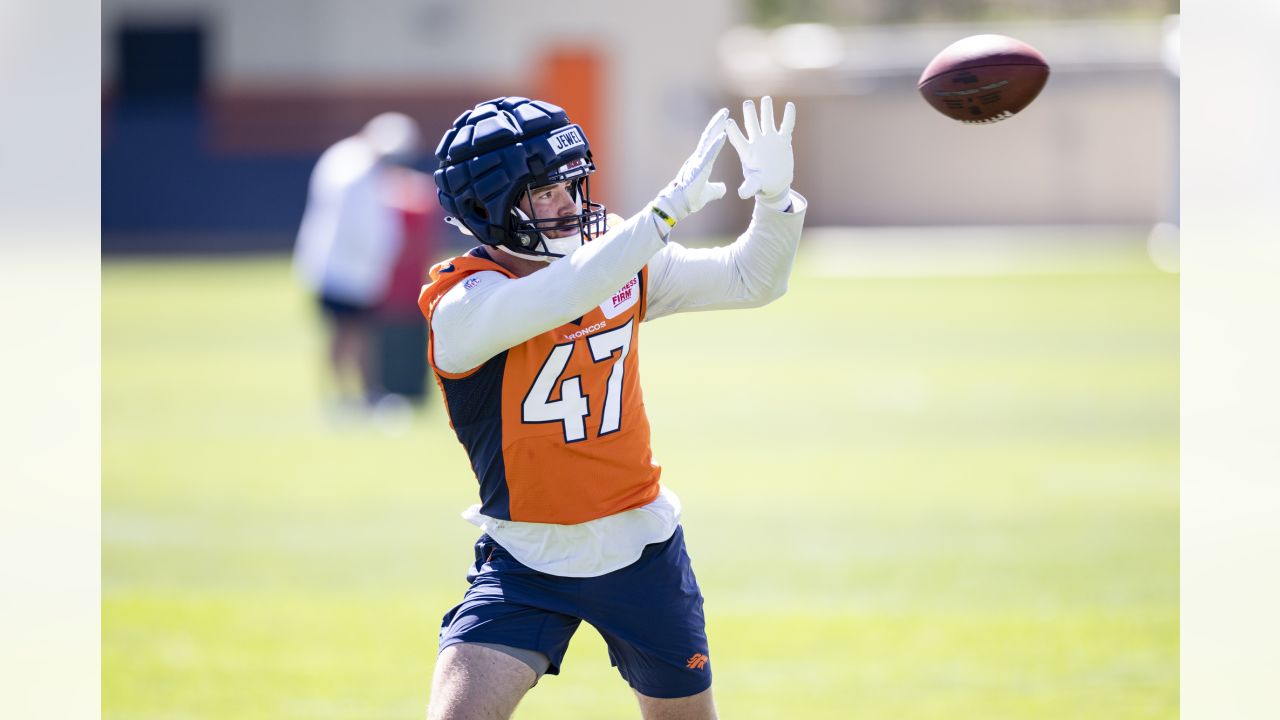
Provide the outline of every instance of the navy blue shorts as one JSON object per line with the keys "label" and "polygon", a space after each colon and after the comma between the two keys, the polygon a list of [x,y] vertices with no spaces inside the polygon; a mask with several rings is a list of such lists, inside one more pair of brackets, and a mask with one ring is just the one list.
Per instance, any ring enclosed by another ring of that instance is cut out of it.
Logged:
{"label": "navy blue shorts", "polygon": [[648,697],[673,698],[695,695],[711,686],[711,674],[702,599],[685,546],[681,527],[666,542],[647,545],[638,561],[624,568],[595,578],[570,578],[544,574],[523,565],[486,534],[475,544],[476,561],[466,577],[471,584],[461,603],[444,615],[440,636],[440,650],[461,642],[494,643],[541,652],[550,659],[549,674],[557,674],[571,638],[584,619],[598,630],[607,644],[611,662],[633,689]]}

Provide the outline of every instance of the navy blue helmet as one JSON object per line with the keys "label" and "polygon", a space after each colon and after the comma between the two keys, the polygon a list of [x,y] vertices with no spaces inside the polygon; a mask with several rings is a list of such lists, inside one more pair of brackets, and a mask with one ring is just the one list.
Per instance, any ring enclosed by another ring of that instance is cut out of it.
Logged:
{"label": "navy blue helmet", "polygon": [[[596,170],[585,134],[579,126],[571,123],[562,107],[521,97],[501,97],[481,103],[461,115],[442,139],[435,153],[440,167],[433,173],[439,201],[453,223],[462,225],[483,244],[504,246],[521,254],[557,257],[563,254],[550,251],[543,232],[576,229],[583,242],[606,230],[606,211],[603,205],[590,201],[588,176]],[[519,200],[533,189],[568,181],[580,212],[566,217],[542,218],[526,216],[516,208]]]}

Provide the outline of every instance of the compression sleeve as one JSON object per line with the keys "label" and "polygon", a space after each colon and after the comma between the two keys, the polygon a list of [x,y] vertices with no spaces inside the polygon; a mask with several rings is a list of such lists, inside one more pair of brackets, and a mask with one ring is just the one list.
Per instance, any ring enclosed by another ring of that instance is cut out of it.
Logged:
{"label": "compression sleeve", "polygon": [[785,292],[797,249],[807,207],[805,198],[792,190],[790,212],[768,208],[757,201],[749,228],[733,243],[724,247],[691,249],[670,241],[649,263],[649,288],[646,320],[681,312],[761,306],[781,297]]}
{"label": "compression sleeve", "polygon": [[664,233],[667,229],[647,207],[599,239],[589,242],[568,255],[527,276],[513,279],[495,271],[479,272],[450,289],[440,299],[430,319],[435,363],[440,370],[459,374],[475,368],[497,354],[585,314],[634,275],[664,246]]}

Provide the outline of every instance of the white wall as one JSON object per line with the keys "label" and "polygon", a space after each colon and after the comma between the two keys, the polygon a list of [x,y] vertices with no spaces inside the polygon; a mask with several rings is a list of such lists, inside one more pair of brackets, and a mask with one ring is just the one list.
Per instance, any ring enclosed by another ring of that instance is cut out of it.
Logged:
{"label": "white wall", "polygon": [[102,11],[104,82],[114,77],[111,34],[125,18],[160,21],[204,17],[210,26],[209,80],[219,88],[337,84],[341,86],[427,84],[462,86],[472,82],[488,87],[509,79],[508,94],[530,94],[531,61],[554,43],[594,47],[611,54],[607,95],[612,155],[599,161],[626,170],[614,173],[611,207],[626,215],[651,198],[675,174],[711,113],[717,91],[715,38],[740,19],[735,0],[651,0],[641,3],[606,3],[554,0],[520,4],[493,0],[105,0]]}
{"label": "white wall", "polygon": [[[608,156],[597,160],[611,171],[610,209],[625,215],[637,210],[671,179],[693,146],[704,123],[722,101],[738,111],[741,98],[767,93],[798,104],[796,187],[813,200],[810,224],[1146,223],[1167,215],[1176,171],[1176,87],[1159,62],[1163,32],[1160,22],[918,26],[838,29],[787,45],[779,35],[741,27],[740,0],[651,0],[641,3],[602,3],[556,0],[522,4],[493,0],[107,0],[102,9],[105,41],[124,18],[206,18],[210,28],[210,81],[217,87],[416,87],[502,87],[505,94],[531,94],[535,59],[548,47],[563,44],[599,48],[607,57]],[[999,32],[1027,40],[1044,52],[1055,72],[1042,96],[1020,116],[992,126],[965,127],[934,112],[915,93],[915,78],[934,53],[955,39],[980,32]],[[682,236],[739,227],[750,206],[731,197],[740,178],[732,149],[726,149],[714,175],[730,184],[730,198],[689,221]],[[830,67],[804,69],[805,51],[819,45],[813,37],[834,43]],[[104,80],[114,72],[110,42],[104,42]]]}
{"label": "white wall", "polygon": [[[826,67],[795,67],[810,59],[779,41],[779,33],[736,27],[720,43],[726,88],[739,94],[769,92],[794,98],[799,109],[796,133],[796,187],[811,199],[810,225],[1151,224],[1176,214],[1178,85],[1161,60],[1166,27],[1159,21],[1142,22],[951,25],[842,29],[827,37],[831,45]],[[915,88],[918,76],[933,55],[955,40],[977,33],[1003,33],[1029,42],[1045,55],[1053,71],[1042,94],[1018,116],[996,124],[971,127],[951,120],[928,107]]]}

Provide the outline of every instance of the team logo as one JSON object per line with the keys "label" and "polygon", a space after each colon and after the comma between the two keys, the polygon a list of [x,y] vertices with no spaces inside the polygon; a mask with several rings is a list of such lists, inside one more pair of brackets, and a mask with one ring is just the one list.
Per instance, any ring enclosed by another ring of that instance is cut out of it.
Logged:
{"label": "team logo", "polygon": [[606,318],[612,319],[636,304],[639,294],[639,276],[634,276],[626,284],[603,302],[600,307]]}
{"label": "team logo", "polygon": [[602,328],[606,327],[606,322],[602,321],[589,327],[580,329],[570,334],[563,335],[564,341],[574,341],[577,339]]}
{"label": "team logo", "polygon": [[553,150],[558,154],[562,154],[575,147],[584,146],[585,142],[580,131],[577,127],[570,127],[554,134],[549,137],[549,142]]}
{"label": "team logo", "polygon": [[695,653],[687,662],[687,667],[691,669],[695,669],[699,670],[704,669],[709,659],[709,657],[701,653]]}

